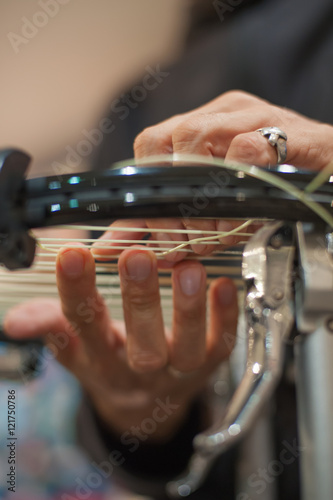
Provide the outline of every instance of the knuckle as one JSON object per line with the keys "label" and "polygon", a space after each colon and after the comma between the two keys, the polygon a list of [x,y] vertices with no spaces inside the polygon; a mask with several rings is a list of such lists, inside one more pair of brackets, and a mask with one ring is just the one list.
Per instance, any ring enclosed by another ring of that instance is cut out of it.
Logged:
{"label": "knuckle", "polygon": [[262,157],[262,155],[268,153],[268,157],[270,158],[271,148],[273,153],[275,151],[269,145],[269,150],[263,148],[262,137],[258,134],[248,133],[250,134],[239,134],[231,141],[230,148],[236,152],[238,158],[250,162],[258,159],[258,156]]}
{"label": "knuckle", "polygon": [[228,104],[229,106],[238,108],[243,106],[246,107],[254,105],[258,105],[263,102],[261,99],[247,92],[239,90],[230,90],[224,93],[223,93],[221,98],[223,102]]}
{"label": "knuckle", "polygon": [[174,145],[176,144],[180,145],[185,144],[196,141],[197,141],[199,137],[201,141],[205,136],[205,128],[202,114],[198,114],[194,116],[183,121],[174,128],[172,140]]}
{"label": "knuckle", "polygon": [[238,90],[229,90],[229,91],[224,92],[222,97],[225,99],[226,99],[231,102],[238,102],[245,99],[248,100],[250,96],[248,93]]}
{"label": "knuckle", "polygon": [[156,371],[162,368],[166,365],[166,357],[161,354],[148,351],[139,351],[141,352],[132,353],[129,359],[130,368],[137,373],[147,373]]}
{"label": "knuckle", "polygon": [[180,331],[185,328],[189,331],[200,331],[205,329],[206,317],[206,307],[204,301],[194,305],[192,301],[182,301],[175,309],[174,314],[174,322]]}
{"label": "knuckle", "polygon": [[61,309],[63,314],[68,321],[71,322],[77,320],[76,315],[72,307],[63,302],[61,305]]}
{"label": "knuckle", "polygon": [[285,128],[293,119],[292,113],[286,108],[280,108],[274,105],[270,104],[267,107],[267,104],[263,104],[262,109],[265,114],[268,121],[267,123],[276,123],[278,127]]}
{"label": "knuckle", "polygon": [[[321,148],[316,145],[309,142],[303,145],[302,154],[305,159],[304,162],[305,167],[307,165],[311,166],[314,164],[318,163],[318,158],[325,158],[325,151]],[[327,164],[329,160],[329,156],[327,156]],[[323,162],[323,167],[325,164],[325,159]]]}
{"label": "knuckle", "polygon": [[[259,147],[259,142],[256,137],[251,135],[245,134],[239,134],[232,139],[231,145],[235,147],[239,150],[249,155],[253,155],[253,153],[256,153]],[[258,134],[258,138],[260,137]]]}
{"label": "knuckle", "polygon": [[152,126],[146,128],[139,134],[135,138],[133,146],[135,155],[137,157],[141,157],[145,155],[147,150],[149,150],[153,145],[154,150],[163,150],[165,143],[164,145],[165,138],[160,132],[159,126]]}
{"label": "knuckle", "polygon": [[135,154],[135,155],[139,155],[143,151],[148,140],[150,140],[151,134],[151,130],[150,132],[151,127],[145,129],[139,134],[135,137],[133,146]]}
{"label": "knuckle", "polygon": [[156,309],[160,306],[160,300],[159,296],[156,292],[152,293],[146,292],[140,289],[136,289],[129,292],[128,297],[128,305],[131,312],[139,313],[142,317],[144,314],[147,319],[152,318],[155,314]]}
{"label": "knuckle", "polygon": [[[319,155],[319,163],[321,160],[321,164],[317,167],[322,168],[332,161],[333,153],[333,131],[331,125],[323,124],[319,124],[316,129],[319,136],[316,142],[318,144],[318,148],[315,154]],[[316,158],[312,159],[312,164],[318,164],[318,155]],[[313,138],[313,126],[310,133]]]}
{"label": "knuckle", "polygon": [[175,309],[174,323],[180,329],[184,327],[184,323],[188,329],[192,324],[196,325],[197,324],[197,320],[196,316],[194,319],[193,309],[193,305],[191,304],[182,304],[181,307],[179,305],[176,311]]}
{"label": "knuckle", "polygon": [[177,356],[172,357],[171,362],[172,366],[180,372],[185,374],[199,369],[202,367],[206,360],[206,353],[203,349],[203,351],[196,353],[196,355],[184,357],[182,355],[179,359]]}

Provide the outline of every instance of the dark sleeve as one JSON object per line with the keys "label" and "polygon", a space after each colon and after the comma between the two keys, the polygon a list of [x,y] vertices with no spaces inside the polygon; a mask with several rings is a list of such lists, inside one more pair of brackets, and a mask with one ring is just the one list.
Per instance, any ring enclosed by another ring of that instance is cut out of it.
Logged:
{"label": "dark sleeve", "polygon": [[[147,90],[145,99],[138,101],[132,96],[132,108],[123,100],[125,95],[131,96],[133,88],[144,84],[144,79],[147,74],[147,66],[133,87],[122,94],[111,99],[104,116],[110,118],[114,126],[111,133],[105,134],[103,142],[96,152],[93,162],[93,168],[108,168],[113,162],[133,157],[133,142],[136,135],[145,128],[176,114],[187,112],[207,102],[226,91],[236,89],[247,91],[278,105],[290,108],[316,120],[333,124],[333,4],[332,0],[285,0],[259,0],[246,3],[246,7],[226,12],[222,21],[220,12],[216,12],[216,19],[207,26],[203,26],[191,40],[179,61],[169,68],[161,68],[166,74],[154,89]],[[150,64],[151,69],[159,68],[160,64]],[[225,2],[214,2],[216,6],[225,4]]]}
{"label": "dark sleeve", "polygon": [[[77,426],[78,443],[89,455],[94,462],[110,472],[109,477],[125,488],[142,495],[148,495],[155,500],[164,500],[168,498],[165,488],[167,482],[184,473],[193,450],[192,442],[195,435],[203,430],[204,410],[205,405],[198,401],[194,401],[189,413],[179,429],[170,441],[158,444],[151,444],[141,441],[138,447],[133,449],[122,443],[119,437],[107,428],[95,412],[88,399],[84,398],[78,415]],[[206,481],[202,487],[190,497],[194,500],[221,500],[221,488],[223,492],[223,500],[234,500],[235,488],[235,465],[236,450],[231,450],[220,458],[210,472]]]}
{"label": "dark sleeve", "polygon": [[135,439],[136,445],[130,440],[124,444],[119,436],[112,432],[99,417],[90,404],[87,398],[82,403],[78,419],[78,441],[97,463],[111,461],[111,457],[118,457],[117,465],[113,462],[114,468],[113,478],[124,484],[133,491],[146,495],[151,495],[163,498],[165,494],[165,486],[168,481],[179,475],[185,470],[193,450],[192,441],[194,436],[202,430],[202,408],[199,402],[194,402],[190,411],[180,428],[170,441],[159,444],[150,444],[143,440]]}

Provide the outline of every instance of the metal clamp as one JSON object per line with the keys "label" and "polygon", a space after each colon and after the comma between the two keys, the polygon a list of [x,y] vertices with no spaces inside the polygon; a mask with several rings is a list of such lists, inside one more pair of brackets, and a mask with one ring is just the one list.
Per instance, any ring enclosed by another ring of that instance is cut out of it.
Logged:
{"label": "metal clamp", "polygon": [[194,440],[195,452],[190,462],[186,477],[170,482],[167,486],[168,492],[173,496],[188,496],[200,486],[216,457],[236,443],[251,427],[260,412],[263,404],[271,395],[282,374],[285,342],[289,335],[294,322],[294,313],[292,305],[292,275],[295,252],[293,228],[278,221],[264,227],[256,233],[246,246],[243,255],[243,276],[247,292],[245,305],[248,345],[248,353],[245,373],[229,404],[226,413],[220,422],[205,432],[196,436]]}

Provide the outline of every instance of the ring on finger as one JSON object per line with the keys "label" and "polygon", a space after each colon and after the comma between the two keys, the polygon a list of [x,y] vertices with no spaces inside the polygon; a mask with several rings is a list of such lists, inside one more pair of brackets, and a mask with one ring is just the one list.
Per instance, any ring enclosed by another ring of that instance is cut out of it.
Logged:
{"label": "ring on finger", "polygon": [[270,127],[265,127],[257,129],[256,132],[258,132],[267,139],[270,145],[276,148],[277,156],[277,164],[281,164],[285,162],[287,157],[287,135],[280,128],[273,126]]}

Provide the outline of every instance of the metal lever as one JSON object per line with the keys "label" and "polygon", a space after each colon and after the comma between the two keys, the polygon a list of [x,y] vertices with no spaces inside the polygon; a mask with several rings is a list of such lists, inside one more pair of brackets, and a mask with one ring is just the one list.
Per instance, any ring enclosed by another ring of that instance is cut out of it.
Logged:
{"label": "metal lever", "polygon": [[187,476],[167,484],[168,493],[174,496],[188,496],[200,486],[216,457],[236,443],[253,424],[261,409],[263,404],[271,395],[282,374],[285,341],[289,335],[294,322],[292,303],[292,276],[295,252],[294,241],[294,233],[291,227],[279,222],[275,222],[264,227],[254,235],[245,248],[243,255],[243,276],[246,288],[245,314],[247,327],[248,351],[246,369],[241,382],[231,400],[221,422],[195,437],[194,444],[196,450],[190,462]]}

